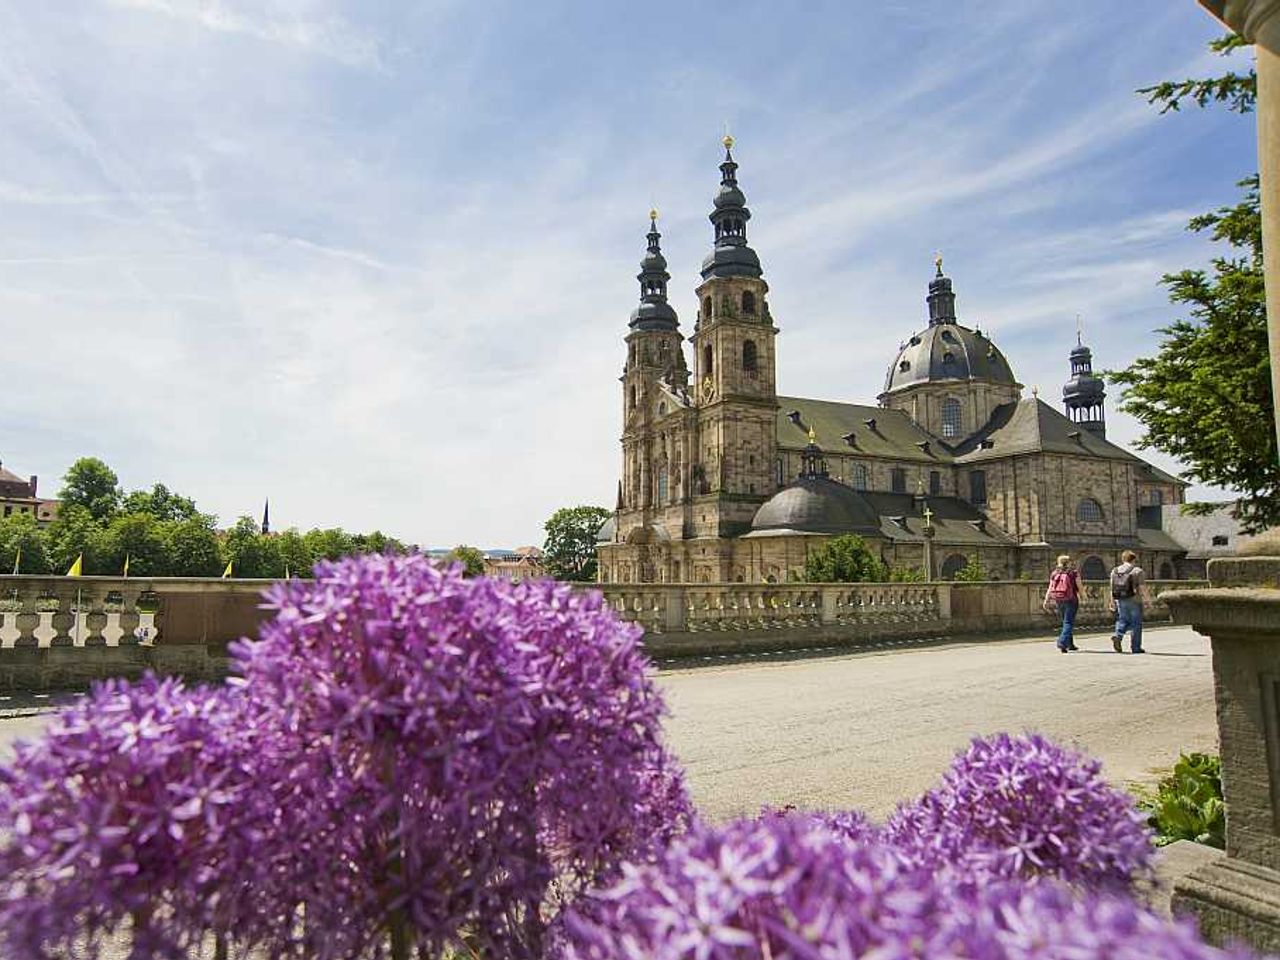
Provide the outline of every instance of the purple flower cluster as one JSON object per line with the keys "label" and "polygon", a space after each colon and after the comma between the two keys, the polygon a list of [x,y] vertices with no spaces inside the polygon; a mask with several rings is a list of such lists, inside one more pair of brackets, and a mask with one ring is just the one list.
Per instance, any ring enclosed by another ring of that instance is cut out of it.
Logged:
{"label": "purple flower cluster", "polygon": [[964,957],[976,960],[1147,960],[1215,960],[1229,955],[1202,943],[1191,925],[1166,922],[1122,897],[1083,893],[1054,882],[956,883],[954,874],[917,865],[889,845],[850,837],[809,816],[770,816],[717,828],[698,826],[656,863],[626,869],[620,882],[573,905],[559,920],[552,953],[560,960],[720,960],[836,960]]}
{"label": "purple flower cluster", "polygon": [[315,580],[278,584],[267,597],[276,614],[256,641],[234,647],[241,677],[224,691],[186,690],[170,680],[105,686],[54,722],[41,742],[23,748],[0,783],[0,954],[17,959],[72,955],[69,944],[127,926],[134,930],[134,956],[176,956],[206,931],[223,932],[267,955],[348,958],[437,954],[460,947],[492,957],[540,957],[548,913],[586,887],[615,877],[623,859],[643,862],[687,826],[691,812],[680,769],[658,739],[664,707],[638,645],[639,630],[619,622],[599,599],[553,583],[510,584],[464,577],[420,557],[367,557],[317,566]]}
{"label": "purple flower cluster", "polygon": [[1110,786],[1101,775],[1101,763],[1036,735],[1016,736],[1004,734],[974,739],[967,750],[956,757],[939,786],[913,803],[900,807],[885,825],[885,839],[916,863],[932,868],[949,867],[980,881],[1047,876],[1094,889],[1123,890],[1151,877],[1154,851],[1149,828],[1131,796]]}
{"label": "purple flower cluster", "polygon": [[179,681],[148,678],[136,684],[108,682],[54,719],[38,744],[20,744],[13,764],[0,770],[0,914],[4,955],[12,960],[80,955],[73,945],[95,956],[99,942],[121,926],[132,926],[137,956],[182,957],[205,930],[217,930],[237,915],[247,918],[255,908],[227,878],[239,875],[241,863],[251,857],[256,831],[267,825],[253,818],[251,762],[264,745],[260,735],[238,722],[240,714],[226,691],[186,690]]}

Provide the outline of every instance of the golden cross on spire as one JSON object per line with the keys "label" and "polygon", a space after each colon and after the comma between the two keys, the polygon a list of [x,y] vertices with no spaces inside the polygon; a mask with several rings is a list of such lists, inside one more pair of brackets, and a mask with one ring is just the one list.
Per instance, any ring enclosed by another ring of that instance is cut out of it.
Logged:
{"label": "golden cross on spire", "polygon": [[926,505],[923,512],[923,517],[926,526],[931,526],[934,514],[927,504]]}

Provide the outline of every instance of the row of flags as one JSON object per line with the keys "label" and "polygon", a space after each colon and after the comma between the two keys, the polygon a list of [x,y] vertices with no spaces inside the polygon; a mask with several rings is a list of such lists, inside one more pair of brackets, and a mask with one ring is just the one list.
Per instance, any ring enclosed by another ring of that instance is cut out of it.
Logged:
{"label": "row of flags", "polygon": [[[65,575],[71,577],[79,577],[83,575],[83,552],[77,556]],[[12,574],[16,576],[20,574],[21,554],[21,547],[19,546],[16,553]],[[231,578],[233,574],[234,560],[229,560],[220,578]],[[123,566],[123,577],[129,577],[130,556],[126,555]],[[286,567],[286,579],[289,579],[289,572]]]}

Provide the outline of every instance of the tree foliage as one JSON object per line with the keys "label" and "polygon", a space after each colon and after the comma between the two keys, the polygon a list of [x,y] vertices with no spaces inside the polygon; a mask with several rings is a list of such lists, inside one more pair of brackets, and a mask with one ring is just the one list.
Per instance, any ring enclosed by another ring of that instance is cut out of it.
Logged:
{"label": "tree foliage", "polygon": [[447,554],[446,558],[448,562],[461,564],[464,576],[469,577],[481,576],[484,572],[484,554],[477,548],[466,545],[458,545]]}
{"label": "tree foliage", "polygon": [[[1230,72],[1214,78],[1194,78],[1175,81],[1165,81],[1152,86],[1138,89],[1139,93],[1147,96],[1149,103],[1161,105],[1161,113],[1180,110],[1182,103],[1188,101],[1202,108],[1211,104],[1223,104],[1232,112],[1245,113],[1253,112],[1256,104],[1257,88],[1256,70],[1252,68],[1245,74]],[[1249,45],[1242,37],[1231,32],[1209,43],[1210,51],[1225,55]]]}
{"label": "tree foliage", "polygon": [[231,560],[235,576],[248,578],[309,577],[317,559],[337,560],[355,554],[408,552],[401,542],[379,531],[354,535],[339,528],[315,529],[302,533],[293,528],[281,534],[263,534],[254,518],[241,517],[229,531],[219,533],[215,516],[201,513],[193,500],[160,483],[124,495],[114,471],[100,459],[88,457],[78,459],[66,473],[61,493],[63,500],[57,519],[43,527],[32,514],[18,514],[0,521],[0,572],[11,573],[19,545],[22,550],[21,574],[65,573],[78,557],[83,557],[82,571],[87,575],[120,576],[128,559],[130,576],[161,577],[217,577]]}
{"label": "tree foliage", "polygon": [[861,537],[853,534],[846,534],[830,538],[807,556],[805,567],[805,580],[809,582],[825,583],[840,582],[871,582],[883,580],[886,576],[884,566]]}
{"label": "tree foliage", "polygon": [[979,582],[991,579],[977,555],[967,557],[965,565],[956,572],[953,580],[961,582]]}
{"label": "tree foliage", "polygon": [[547,572],[553,578],[566,581],[590,582],[595,580],[597,571],[596,536],[599,530],[612,514],[604,508],[585,505],[558,509],[545,524],[546,538],[543,549]]}
{"label": "tree foliage", "polygon": [[109,520],[119,508],[122,494],[117,475],[101,460],[95,457],[82,457],[72,464],[64,477],[64,483],[59,495],[63,507],[76,506],[84,508],[95,521]]}
{"label": "tree foliage", "polygon": [[[1120,408],[1142,422],[1147,433],[1139,445],[1168,453],[1187,465],[1186,477],[1203,483],[1230,488],[1240,494],[1234,513],[1245,532],[1255,532],[1280,523],[1280,464],[1277,453],[1267,337],[1259,182],[1256,174],[1240,182],[1245,194],[1238,203],[1192,219],[1188,229],[1204,233],[1227,248],[1211,261],[1210,269],[1189,269],[1163,276],[1172,303],[1186,305],[1188,315],[1159,330],[1162,339],[1156,356],[1139,358],[1125,370],[1107,373],[1112,381],[1124,386]],[[1140,90],[1167,112],[1186,100],[1200,106],[1218,103],[1240,113],[1252,112],[1256,99],[1256,72],[1229,73],[1217,78],[1168,82]],[[1234,35],[1216,40],[1210,48],[1224,54],[1245,44]]]}

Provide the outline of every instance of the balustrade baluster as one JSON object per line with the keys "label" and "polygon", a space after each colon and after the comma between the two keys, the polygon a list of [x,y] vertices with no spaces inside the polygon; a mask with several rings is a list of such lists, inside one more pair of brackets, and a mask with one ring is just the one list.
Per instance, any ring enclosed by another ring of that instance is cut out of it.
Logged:
{"label": "balustrade baluster", "polygon": [[76,590],[63,587],[56,590],[57,608],[50,620],[55,634],[50,641],[50,647],[72,646],[75,642],[74,634],[78,626],[77,622],[80,612],[76,607]]}
{"label": "balustrade baluster", "polygon": [[18,631],[18,635],[14,642],[14,647],[38,647],[38,640],[35,633],[40,624],[40,614],[38,608],[39,591],[34,584],[29,583],[24,587],[19,587],[20,593],[20,609],[14,618],[14,624]]}
{"label": "balustrade baluster", "polygon": [[137,607],[137,601],[140,592],[125,585],[121,590],[121,609],[118,615],[118,624],[122,632],[117,643],[122,646],[138,645],[139,641],[136,632],[142,618]]}
{"label": "balustrade baluster", "polygon": [[81,602],[88,608],[88,612],[84,615],[83,643],[86,647],[106,645],[106,639],[103,633],[108,621],[104,606],[105,602],[106,591],[98,588],[85,588],[81,594]]}

